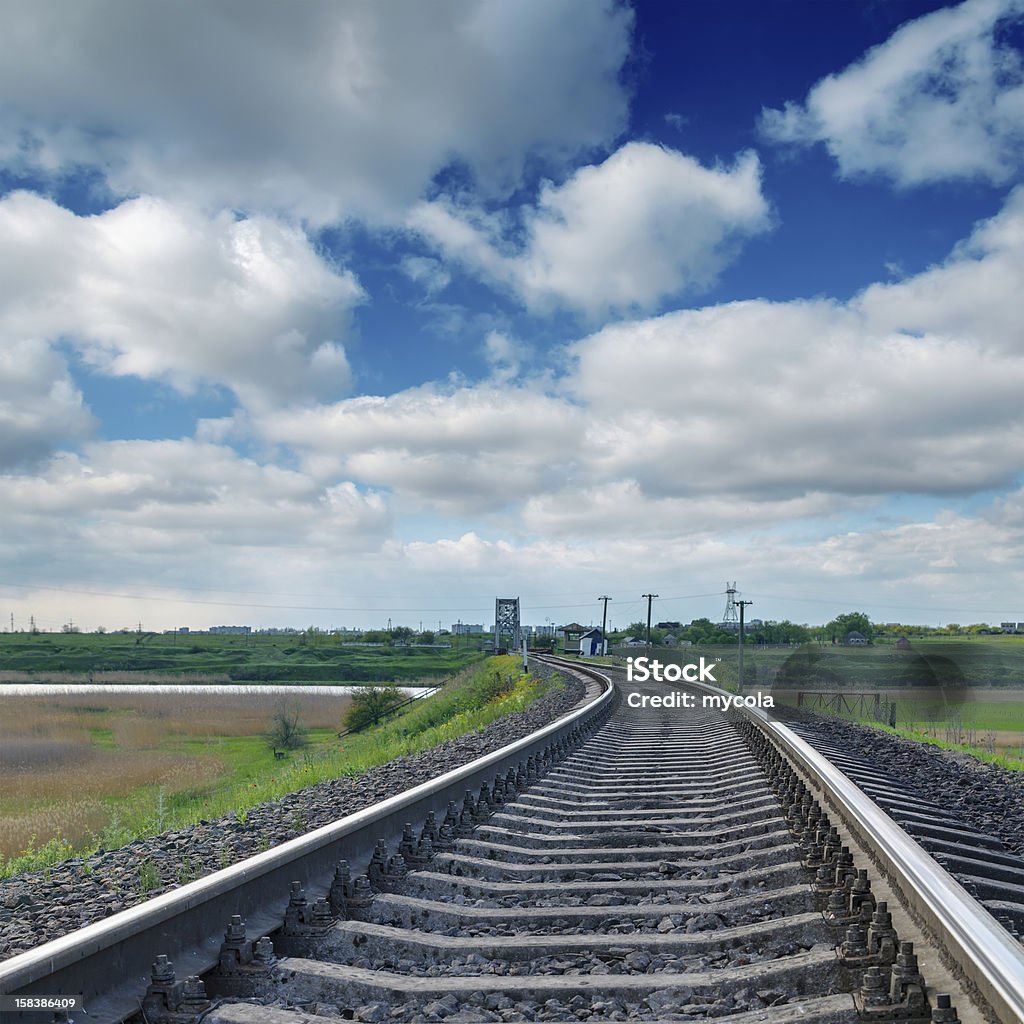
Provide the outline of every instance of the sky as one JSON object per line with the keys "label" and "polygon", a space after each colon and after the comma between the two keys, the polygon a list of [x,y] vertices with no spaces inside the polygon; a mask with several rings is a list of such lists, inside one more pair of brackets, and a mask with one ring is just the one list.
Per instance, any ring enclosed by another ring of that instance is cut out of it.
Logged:
{"label": "sky", "polygon": [[347,0],[199,2],[0,0],[5,31],[0,37],[0,629],[121,628],[437,625],[493,621],[494,598],[520,596],[525,623],[600,622],[602,594],[614,625],[643,619],[652,592],[656,621],[722,616],[727,581],[735,581],[752,617],[815,623],[858,609],[876,621],[933,624],[1024,620],[1024,0],[634,0]]}

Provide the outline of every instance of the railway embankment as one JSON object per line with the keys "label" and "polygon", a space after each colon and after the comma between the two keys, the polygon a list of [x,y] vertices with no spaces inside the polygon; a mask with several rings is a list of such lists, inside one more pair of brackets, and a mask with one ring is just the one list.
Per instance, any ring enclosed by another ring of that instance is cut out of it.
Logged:
{"label": "railway embankment", "polygon": [[816,740],[857,756],[900,779],[901,783],[924,799],[936,802],[974,827],[997,837],[1010,849],[1024,858],[1024,772],[1013,771],[964,753],[917,741],[906,739],[878,729],[809,712],[801,712],[798,720],[793,709],[781,709],[776,716],[792,725],[800,724],[803,735],[817,747]]}
{"label": "railway embankment", "polygon": [[524,710],[504,716],[479,731],[466,734],[435,747],[372,768],[360,775],[325,781],[248,810],[244,815],[230,815],[132,842],[116,850],[100,851],[85,859],[75,857],[48,869],[0,881],[0,959],[5,959],[135,905],[378,802],[520,739],[563,715],[581,700],[585,688],[579,680],[567,679],[563,687],[554,687]]}

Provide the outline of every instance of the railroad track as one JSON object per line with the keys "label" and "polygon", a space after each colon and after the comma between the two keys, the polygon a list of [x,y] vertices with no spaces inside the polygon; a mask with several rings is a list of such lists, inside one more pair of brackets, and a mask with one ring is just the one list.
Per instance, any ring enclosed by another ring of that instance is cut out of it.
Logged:
{"label": "railroad track", "polygon": [[[599,672],[573,665],[592,680],[588,700],[563,721],[463,769],[0,966],[0,993],[85,996],[86,1013],[71,1011],[72,1022],[136,1020],[154,1024],[289,1024],[332,1018],[372,1022],[509,1021],[725,1020],[730,1024],[844,1024],[861,1021],[1024,1022],[1024,956],[1019,945],[869,800],[799,737],[755,711],[722,712],[700,706],[708,687],[679,687],[695,697],[690,710],[631,708]],[[665,685],[628,685],[631,690],[664,696]],[[41,1020],[26,1012],[10,1020]]]}

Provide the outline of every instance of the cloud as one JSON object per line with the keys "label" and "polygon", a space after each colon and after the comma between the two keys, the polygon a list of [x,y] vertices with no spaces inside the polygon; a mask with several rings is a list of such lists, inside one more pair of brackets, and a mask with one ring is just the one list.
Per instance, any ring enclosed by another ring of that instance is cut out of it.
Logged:
{"label": "cloud", "polygon": [[[760,522],[815,521],[860,513],[889,494],[956,498],[1014,483],[1024,471],[1024,355],[1012,313],[1024,258],[1024,189],[937,268],[895,284],[873,286],[851,300],[743,301],[613,323],[567,346],[560,376],[537,378],[502,376],[478,385],[416,388],[387,397],[362,397],[309,409],[281,408],[252,420],[258,439],[293,450],[311,471],[334,472],[389,490],[402,507],[428,506],[453,515],[487,514],[516,536],[553,535],[608,536],[622,530],[664,537],[672,522],[688,529],[749,528]],[[489,340],[496,365],[512,366],[515,345],[498,333]]]}
{"label": "cloud", "polygon": [[93,417],[84,404],[82,396],[70,377],[65,361],[40,340],[31,337],[0,343],[0,469],[28,465],[49,454],[59,443],[88,436],[94,425]]}
{"label": "cloud", "polygon": [[400,269],[409,279],[422,285],[427,295],[431,297],[445,288],[450,282],[450,274],[440,261],[431,257],[419,256],[404,256],[400,263]]}
{"label": "cloud", "polygon": [[[990,621],[1019,616],[1013,608],[999,608],[1002,598],[992,596],[992,577],[998,573],[1004,593],[1018,593],[1024,582],[1024,493],[1016,489],[1006,496],[969,513],[942,510],[913,522],[858,530],[830,529],[823,538],[795,533],[785,521],[766,523],[752,536],[748,529],[729,534],[709,524],[690,533],[691,519],[686,515],[675,533],[647,532],[642,527],[650,505],[640,505],[631,519],[632,529],[599,533],[595,543],[585,529],[517,541],[489,540],[473,532],[429,542],[410,542],[399,547],[395,567],[446,586],[503,579],[506,586],[533,596],[523,604],[528,621],[541,621],[535,607],[554,603],[535,583],[555,573],[565,594],[608,593],[616,599],[610,610],[618,624],[639,618],[646,605],[639,598],[642,585],[662,594],[658,605],[680,616],[719,615],[725,595],[693,601],[675,596],[719,589],[730,565],[740,572],[743,595],[755,597],[754,614],[765,617],[820,622],[861,603],[878,618],[901,619],[911,606],[938,611],[923,616],[926,621],[950,621],[949,609]],[[596,600],[589,613],[565,609],[563,622],[574,615],[586,623],[602,611]],[[643,567],[644,584],[637,585],[637,566]],[[779,581],[779,566],[786,566],[785,583]],[[577,512],[585,518],[587,509],[577,501]]]}
{"label": "cloud", "polygon": [[328,398],[347,389],[350,374],[341,340],[351,308],[364,297],[354,276],[323,261],[302,232],[266,217],[238,219],[227,213],[209,217],[192,208],[140,197],[99,215],[80,217],[39,196],[19,191],[0,200],[0,258],[9,269],[0,288],[0,337],[13,344],[28,339],[67,339],[89,365],[105,374],[166,381],[184,393],[208,383],[230,387],[243,402],[258,404],[306,396]]}
{"label": "cloud", "polygon": [[255,580],[276,563],[329,565],[336,558],[361,556],[385,543],[392,527],[390,509],[382,496],[345,480],[323,484],[299,472],[241,457],[231,448],[187,439],[174,441],[124,441],[87,444],[81,454],[58,454],[35,475],[9,474],[1,477],[4,534],[16,555],[9,560],[9,579],[38,579],[50,565],[59,565],[63,579],[90,578],[111,585],[125,580],[191,588]]}
{"label": "cloud", "polygon": [[[607,311],[651,308],[670,295],[707,290],[735,255],[743,239],[769,228],[769,208],[761,190],[759,159],[751,151],[741,155],[732,167],[707,168],[681,153],[649,143],[628,143],[601,164],[582,167],[562,184],[544,183],[535,206],[521,210],[522,231],[504,221],[444,200],[422,203],[411,212],[408,225],[470,271],[512,291],[531,311],[567,307],[595,316]],[[521,246],[509,240],[519,233],[523,239]]]}
{"label": "cloud", "polygon": [[[792,549],[786,556],[796,572],[841,579],[858,578],[877,593],[886,590],[906,598],[906,592],[927,594],[930,600],[947,608],[975,608],[983,615],[992,615],[1001,598],[991,594],[991,579],[999,576],[1002,594],[1018,593],[1024,576],[1020,568],[1024,554],[1024,492],[1018,489],[972,512],[940,511],[932,517],[885,528],[843,533]],[[775,552],[768,551],[768,558],[781,554],[782,545],[777,543]],[[1015,608],[1003,608],[1003,617],[1016,615]]]}
{"label": "cloud", "polygon": [[19,170],[60,174],[83,167],[98,168],[117,195],[150,194],[211,208],[286,211],[320,225],[352,217],[393,219],[428,187],[436,174],[454,163],[467,169],[485,195],[516,187],[527,158],[559,162],[608,143],[625,125],[628,98],[618,76],[629,51],[633,19],[630,8],[615,1],[523,0],[512,7],[498,0],[337,4],[320,0],[284,7],[270,0],[214,6],[194,0],[166,5],[140,5],[129,0],[87,0],[71,5],[44,0],[7,9],[0,45],[0,93],[6,98],[0,158]]}
{"label": "cloud", "polygon": [[605,413],[591,422],[588,447],[594,466],[609,478],[628,474],[655,496],[730,494],[739,499],[765,501],[823,491],[854,496],[891,493],[962,494],[1011,483],[1024,469],[1024,416],[1015,395],[1024,384],[1024,359],[1009,360],[988,348],[982,338],[917,337],[873,330],[858,309],[824,301],[779,303],[749,301],[610,326],[571,347],[578,364],[570,385],[579,404]]}
{"label": "cloud", "polygon": [[395,492],[396,498],[458,514],[494,511],[519,503],[525,495],[550,486],[562,465],[583,438],[583,420],[575,406],[532,386],[488,384],[443,389],[425,386],[386,397],[363,396],[316,408],[280,409],[254,419],[253,426],[261,440],[297,451],[311,472],[334,472]]}
{"label": "cloud", "polygon": [[530,348],[498,331],[491,330],[486,336],[483,347],[484,357],[492,368],[492,379],[497,383],[512,381],[519,375],[521,364],[530,357]]}
{"label": "cloud", "polygon": [[952,339],[973,338],[992,352],[1012,357],[1024,355],[1024,338],[1019,317],[1020,284],[1024,277],[1024,186],[1012,191],[999,215],[979,223],[968,238],[957,246],[947,261],[922,273],[895,283],[870,285],[860,296],[856,305],[877,329],[919,334],[929,333]]}
{"label": "cloud", "polygon": [[764,110],[759,124],[763,135],[772,142],[808,145],[823,141],[845,178],[877,173],[904,187],[952,179],[981,179],[1001,184],[1019,171],[1024,150],[1024,68],[1019,53],[1001,40],[1002,33],[1020,20],[1024,12],[1023,0],[968,0],[958,6],[939,9],[905,25],[842,72],[825,77],[810,89],[804,104],[787,103],[782,110]]}
{"label": "cloud", "polygon": [[634,479],[624,478],[585,488],[569,488],[530,498],[523,506],[522,521],[528,535],[554,538],[571,537],[613,537],[621,534],[627,521],[646,539],[674,542],[684,533],[691,541],[753,528],[761,531],[787,522],[817,519],[847,512],[859,504],[833,495],[810,493],[774,500],[739,500],[731,495],[691,495],[683,497],[651,497]]}

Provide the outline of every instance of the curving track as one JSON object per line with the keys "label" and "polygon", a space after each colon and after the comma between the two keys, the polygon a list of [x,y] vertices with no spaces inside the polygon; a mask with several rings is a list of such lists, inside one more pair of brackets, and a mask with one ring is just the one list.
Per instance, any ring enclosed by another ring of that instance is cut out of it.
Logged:
{"label": "curving track", "polygon": [[[88,984],[85,1020],[119,1020],[143,999],[139,1021],[286,1024],[334,1018],[368,1021],[724,1020],[731,1024],[913,1020],[1024,1021],[1024,958],[1015,942],[993,938],[970,914],[984,914],[964,891],[945,890],[940,867],[886,833],[885,816],[800,739],[757,713],[723,713],[696,707],[687,711],[636,709],[595,686],[588,705],[538,736],[366,812],[172,894],[108,934],[68,940],[48,957],[72,973],[46,973],[47,954],[16,958],[0,968],[0,991],[68,992],[67,984]],[[178,979],[163,953],[205,979]],[[286,877],[297,878],[287,899],[268,893]],[[979,1008],[961,988],[956,973],[989,1004]],[[151,979],[139,979],[139,963],[155,961]],[[954,907],[955,923],[945,922],[939,901]],[[369,874],[354,879],[340,855]],[[664,693],[666,687],[629,685],[638,692]],[[230,920],[232,900],[248,921]],[[473,789],[456,803],[453,793]]]}

